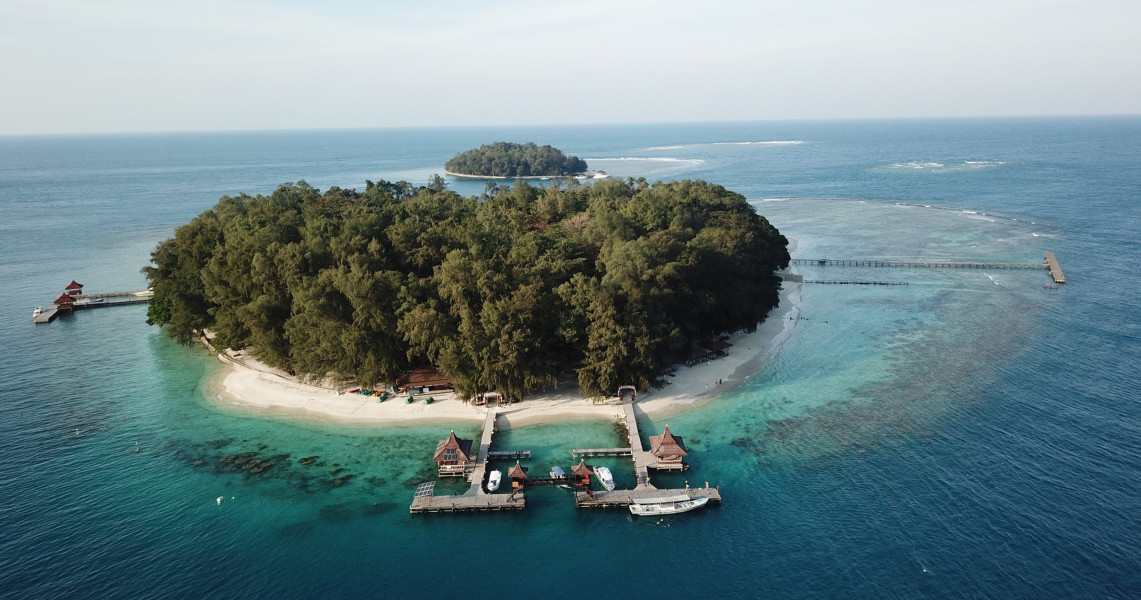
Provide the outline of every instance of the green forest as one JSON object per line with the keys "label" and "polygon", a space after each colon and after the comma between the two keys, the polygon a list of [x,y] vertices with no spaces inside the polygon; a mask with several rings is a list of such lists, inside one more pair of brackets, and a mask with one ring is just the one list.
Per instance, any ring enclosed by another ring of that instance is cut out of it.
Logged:
{"label": "green forest", "polygon": [[608,180],[586,185],[573,181],[541,187],[518,181],[513,187],[489,184],[483,196],[463,197],[445,188],[438,179],[430,186],[368,181],[363,192],[334,187],[322,192],[302,182],[281,185],[269,195],[226,197],[160,242],[143,270],[155,292],[147,311],[149,324],[162,326],[172,338],[189,345],[207,328],[219,348],[247,349],[256,358],[305,378],[336,377],[366,385],[389,383],[411,367],[433,365],[452,379],[461,398],[496,390],[514,399],[557,382],[560,375],[574,372],[585,397],[604,397],[625,383],[647,388],[659,382],[664,368],[687,355],[692,342],[719,333],[754,329],[777,303],[780,281],[773,272],[788,265],[787,240],[740,195],[704,181],[657,182]]}
{"label": "green forest", "polygon": [[570,176],[587,171],[587,165],[584,161],[574,156],[568,157],[561,151],[549,145],[538,146],[533,143],[520,144],[507,142],[495,142],[457,154],[444,165],[446,172],[453,174],[492,177],[534,177],[538,176],[557,177]]}

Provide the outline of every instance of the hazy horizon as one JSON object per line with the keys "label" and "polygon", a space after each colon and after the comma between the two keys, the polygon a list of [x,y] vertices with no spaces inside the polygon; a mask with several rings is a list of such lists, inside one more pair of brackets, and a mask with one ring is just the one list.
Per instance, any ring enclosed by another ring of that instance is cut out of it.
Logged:
{"label": "hazy horizon", "polygon": [[797,5],[765,1],[745,5],[719,0],[706,3],[580,0],[550,6],[521,2],[457,2],[442,6],[405,6],[401,3],[351,1],[312,7],[298,0],[159,4],[125,0],[91,3],[57,0],[28,4],[0,0],[0,45],[7,60],[0,62],[0,135],[209,132],[440,127],[493,127],[677,123],[907,119],[1128,116],[1141,114],[1141,38],[1132,31],[1141,20],[1141,5],[1115,0],[1029,2],[1021,0],[939,2],[921,5],[891,1],[854,4],[828,1]]}

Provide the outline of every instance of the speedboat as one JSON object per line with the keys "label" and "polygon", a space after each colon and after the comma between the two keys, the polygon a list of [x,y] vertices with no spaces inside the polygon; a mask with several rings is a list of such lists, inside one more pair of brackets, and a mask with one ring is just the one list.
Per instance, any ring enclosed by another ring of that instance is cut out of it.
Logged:
{"label": "speedboat", "polygon": [[609,469],[603,466],[599,466],[594,469],[595,474],[598,478],[603,487],[607,490],[615,490],[615,483],[612,475]]}
{"label": "speedboat", "polygon": [[40,306],[36,306],[33,312],[33,316],[34,318],[39,317],[39,316],[43,311],[42,307]]}
{"label": "speedboat", "polygon": [[705,506],[709,498],[691,498],[687,495],[654,498],[634,499],[628,510],[634,515],[662,515],[684,513]]}
{"label": "speedboat", "polygon": [[492,470],[489,475],[487,485],[487,490],[490,492],[495,492],[499,487],[501,482],[502,474],[499,470]]}
{"label": "speedboat", "polygon": [[[567,475],[565,471],[559,466],[553,466],[550,471],[550,477],[553,479],[566,479]],[[570,485],[566,484],[559,484],[559,487],[565,489],[571,489]]]}

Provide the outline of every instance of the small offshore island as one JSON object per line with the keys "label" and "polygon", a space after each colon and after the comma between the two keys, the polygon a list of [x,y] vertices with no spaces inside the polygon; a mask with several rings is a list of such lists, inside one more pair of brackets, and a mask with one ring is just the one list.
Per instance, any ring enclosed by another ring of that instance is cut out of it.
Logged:
{"label": "small offshore island", "polygon": [[[269,412],[357,422],[386,423],[420,419],[482,418],[467,402],[489,391],[513,402],[539,395],[553,401],[544,419],[592,415],[590,399],[608,398],[623,384],[646,390],[666,384],[667,366],[684,361],[698,343],[734,332],[752,333],[781,299],[781,281],[775,272],[789,266],[788,240],[738,194],[700,180],[653,184],[632,180],[534,187],[523,181],[468,199],[438,186],[412,188],[408,183],[367,182],[363,192],[333,188],[323,192],[302,183],[281,185],[271,195],[225,197],[158,245],[145,272],[154,291],[147,318],[180,343],[191,344],[208,337],[222,359],[238,367],[214,388],[225,403]],[[434,366],[454,387],[454,408],[405,406],[360,412],[364,402],[379,408],[375,400],[340,392],[352,387],[386,388],[417,367]],[[750,369],[790,328],[783,316],[762,338],[748,338],[749,349],[723,368]],[[732,373],[721,372],[670,390],[701,395]],[[317,395],[344,405],[313,407]]]}
{"label": "small offshore island", "polygon": [[548,145],[538,146],[532,142],[522,144],[507,142],[497,142],[459,153],[444,164],[446,174],[457,177],[500,179],[541,179],[579,177],[586,178],[605,178],[605,173],[592,173],[587,171],[587,163],[575,156],[568,157],[560,150]]}

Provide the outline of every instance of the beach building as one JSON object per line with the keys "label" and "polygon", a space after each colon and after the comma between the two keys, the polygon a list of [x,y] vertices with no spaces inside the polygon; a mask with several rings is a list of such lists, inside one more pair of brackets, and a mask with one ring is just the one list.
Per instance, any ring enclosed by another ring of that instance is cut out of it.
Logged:
{"label": "beach building", "polygon": [[464,477],[475,470],[475,462],[471,456],[472,439],[466,440],[457,437],[453,430],[448,438],[438,442],[433,460],[438,464],[438,477]]}
{"label": "beach building", "polygon": [[439,372],[435,367],[419,367],[398,377],[393,388],[399,393],[427,393],[435,391],[449,391],[453,389],[453,381]]}
{"label": "beach building", "polygon": [[667,424],[661,435],[650,435],[650,451],[655,456],[657,463],[655,468],[663,470],[680,470],[684,469],[683,457],[688,454],[682,437],[673,435],[670,431]]}

